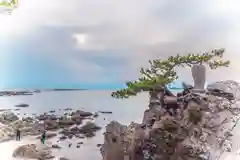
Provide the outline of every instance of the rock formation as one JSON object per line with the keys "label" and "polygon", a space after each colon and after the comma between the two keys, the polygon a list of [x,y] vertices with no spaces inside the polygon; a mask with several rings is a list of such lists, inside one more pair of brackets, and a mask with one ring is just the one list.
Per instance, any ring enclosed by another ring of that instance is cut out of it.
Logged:
{"label": "rock formation", "polygon": [[26,144],[28,145],[23,145],[15,149],[15,151],[13,153],[13,157],[17,158],[30,159],[44,160],[53,158],[55,157],[51,156],[51,152],[50,152],[49,148],[41,148],[38,146],[34,144]]}
{"label": "rock formation", "polygon": [[[220,82],[218,82],[209,86],[205,93],[200,93],[192,92],[193,88],[185,84],[184,90],[175,96],[165,87],[160,86],[153,89],[150,93],[149,108],[145,111],[142,123],[140,124],[132,123],[128,126],[122,125],[115,121],[112,122],[106,126],[105,138],[104,143],[101,148],[101,152],[104,160],[200,160],[217,159],[224,151],[231,151],[231,140],[232,132],[238,121],[239,108],[233,101],[238,93],[239,92],[232,93],[219,87]],[[233,87],[233,82],[226,81],[220,83],[226,88]]]}

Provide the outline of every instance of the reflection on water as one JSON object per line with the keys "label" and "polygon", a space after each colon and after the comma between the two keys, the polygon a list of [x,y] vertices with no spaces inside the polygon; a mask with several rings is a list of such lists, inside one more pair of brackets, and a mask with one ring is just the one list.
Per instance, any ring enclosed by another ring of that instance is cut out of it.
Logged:
{"label": "reflection on water", "polygon": [[[88,111],[95,112],[100,110],[105,111],[112,111],[114,114],[100,114],[100,116],[94,120],[97,124],[103,127],[102,131],[98,132],[96,136],[90,139],[83,140],[81,139],[72,139],[73,144],[70,150],[67,146],[69,142],[68,141],[64,141],[59,144],[64,147],[60,150],[54,150],[54,155],[63,156],[72,160],[77,160],[81,159],[88,160],[96,160],[100,159],[100,155],[99,148],[95,145],[103,143],[103,138],[104,127],[108,122],[112,120],[116,120],[124,124],[128,124],[132,121],[141,122],[143,115],[144,110],[148,107],[148,94],[146,93],[139,94],[139,96],[131,98],[127,100],[119,100],[115,99],[110,96],[111,91],[64,91],[62,92],[44,92],[36,94],[32,96],[22,96],[4,97],[0,97],[0,109],[16,109],[14,106],[17,104],[24,103],[29,104],[29,108],[21,108],[21,110],[15,112],[19,112],[22,114],[26,113],[30,115],[34,113],[40,114],[52,110],[57,110],[66,108],[81,109]],[[29,139],[25,139],[20,142],[13,141],[0,144],[0,151],[1,149],[0,159],[5,160],[11,160],[12,153],[15,148],[23,143],[30,143]],[[80,148],[76,148],[76,145],[79,141],[84,143]],[[48,143],[57,143],[57,137]],[[33,136],[32,140],[36,140]]]}

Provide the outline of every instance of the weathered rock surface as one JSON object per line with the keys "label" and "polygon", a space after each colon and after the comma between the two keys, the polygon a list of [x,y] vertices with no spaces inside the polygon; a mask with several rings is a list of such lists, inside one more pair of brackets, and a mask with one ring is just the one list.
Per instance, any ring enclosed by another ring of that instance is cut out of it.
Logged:
{"label": "weathered rock surface", "polygon": [[[235,116],[240,113],[238,105],[235,105],[229,101],[230,93],[226,97],[226,92],[222,92],[217,95],[210,90],[208,93],[201,93],[191,92],[193,87],[185,87],[185,91],[179,93],[177,97],[168,92],[164,91],[164,87],[159,87],[150,92],[150,101],[149,108],[145,111],[142,124],[131,123],[129,126],[126,126],[114,121],[107,125],[106,128],[104,143],[100,149],[104,160],[145,160],[149,159],[162,160],[182,160],[186,159],[195,160],[200,160],[217,159],[221,152],[227,152],[231,151],[231,143],[232,131],[239,118]],[[228,82],[224,83],[225,87],[230,84]]]}
{"label": "weathered rock surface", "polygon": [[26,144],[28,145],[23,145],[15,149],[12,155],[13,157],[18,158],[31,159],[44,160],[48,159],[52,157],[51,154],[50,150],[48,148],[42,149],[41,149],[34,144]]}
{"label": "weathered rock surface", "polygon": [[0,114],[0,123],[5,124],[7,124],[15,121],[19,119],[19,117],[12,112],[10,111],[6,111],[8,112],[4,112]]}
{"label": "weathered rock surface", "polygon": [[221,81],[210,84],[207,86],[207,90],[211,93],[217,96],[224,97],[230,100],[235,100],[233,99],[239,100],[240,96],[240,84],[238,82],[230,80],[226,81]]}

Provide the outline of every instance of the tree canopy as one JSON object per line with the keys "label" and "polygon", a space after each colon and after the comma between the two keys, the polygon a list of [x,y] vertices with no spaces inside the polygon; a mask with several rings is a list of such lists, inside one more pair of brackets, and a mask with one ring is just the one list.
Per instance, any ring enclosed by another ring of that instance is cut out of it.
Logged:
{"label": "tree canopy", "polygon": [[134,81],[129,81],[125,83],[127,87],[116,91],[111,94],[111,96],[115,98],[119,98],[123,99],[128,98],[131,96],[135,96],[139,93],[145,91],[149,91],[157,86],[161,85],[163,86],[171,83],[178,79],[178,76],[176,72],[176,67],[191,67],[192,65],[199,64],[207,64],[210,68],[211,69],[216,69],[219,67],[228,67],[230,63],[230,61],[228,61],[222,60],[223,54],[225,51],[225,49],[217,49],[210,52],[207,52],[199,54],[189,54],[185,56],[181,56],[178,54],[175,56],[170,56],[168,59],[164,60],[160,59],[152,60],[149,61],[150,67],[147,69],[140,68],[141,77],[138,80]]}

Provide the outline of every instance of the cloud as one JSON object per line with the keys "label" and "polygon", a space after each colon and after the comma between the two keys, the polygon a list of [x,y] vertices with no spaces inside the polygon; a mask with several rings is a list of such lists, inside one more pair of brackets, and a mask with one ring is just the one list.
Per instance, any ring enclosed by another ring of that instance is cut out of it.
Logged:
{"label": "cloud", "polygon": [[[206,0],[199,1],[191,0],[178,1],[156,0],[149,1],[141,0],[114,0],[91,1],[87,0],[20,0],[20,7],[13,11],[12,16],[0,15],[0,34],[1,36],[0,41],[4,41],[3,50],[5,50],[4,56],[8,56],[10,53],[17,54],[15,49],[8,50],[17,43],[19,50],[22,48],[32,48],[31,52],[25,49],[26,54],[42,54],[50,61],[54,62],[55,67],[65,71],[63,75],[68,75],[69,79],[66,83],[71,82],[122,83],[123,81],[133,79],[137,77],[139,68],[147,66],[148,59],[162,58],[179,53],[182,54],[208,51],[217,48],[226,48],[226,58],[232,61],[232,67],[220,71],[212,72],[208,76],[209,81],[232,78],[240,81],[238,74],[240,67],[238,63],[239,52],[240,12],[240,3],[236,0],[213,0],[210,2]],[[191,81],[191,73],[187,70],[181,70],[180,75],[182,80]],[[223,75],[223,71],[227,72],[228,76]]]}

